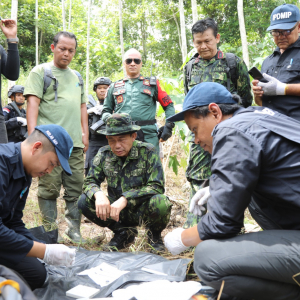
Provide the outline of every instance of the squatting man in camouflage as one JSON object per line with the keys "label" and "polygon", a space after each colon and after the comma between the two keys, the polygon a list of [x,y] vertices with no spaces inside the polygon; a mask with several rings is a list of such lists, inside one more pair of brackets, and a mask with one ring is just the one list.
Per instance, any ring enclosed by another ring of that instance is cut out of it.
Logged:
{"label": "squatting man in camouflage", "polygon": [[[162,165],[153,144],[136,141],[137,132],[141,128],[136,125],[132,125],[131,117],[125,113],[115,113],[107,119],[106,125],[106,129],[98,132],[106,135],[109,145],[101,148],[93,160],[93,164],[84,182],[83,191],[78,203],[78,207],[86,217],[101,227],[107,227],[114,232],[114,237],[105,248],[111,250],[122,249],[127,244],[133,242],[137,232],[135,227],[144,223],[148,229],[149,244],[157,251],[163,250],[164,246],[161,237],[161,233],[169,221],[172,206],[168,198],[164,194],[164,177]],[[108,197],[103,193],[100,186],[106,177],[108,188]]]}

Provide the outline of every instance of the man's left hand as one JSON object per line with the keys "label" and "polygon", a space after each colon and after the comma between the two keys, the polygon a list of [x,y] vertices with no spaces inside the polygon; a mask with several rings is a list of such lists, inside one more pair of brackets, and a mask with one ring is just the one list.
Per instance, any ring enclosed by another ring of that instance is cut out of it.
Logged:
{"label": "man's left hand", "polygon": [[17,36],[17,24],[15,20],[9,19],[2,19],[0,22],[0,27],[2,31],[6,37],[7,39],[12,38],[16,38]]}
{"label": "man's left hand", "polygon": [[117,222],[119,221],[119,217],[120,213],[127,205],[127,199],[123,196],[118,199],[118,200],[111,204],[111,206],[110,217]]}
{"label": "man's left hand", "polygon": [[164,142],[169,139],[172,135],[172,129],[174,128],[175,124],[171,122],[167,122],[164,126],[159,129],[159,132],[162,131],[159,142]]}
{"label": "man's left hand", "polygon": [[265,79],[269,81],[270,82],[265,83],[261,82],[258,83],[257,86],[261,86],[264,93],[264,95],[271,96],[281,95],[285,95],[285,91],[287,84],[281,82],[275,78],[265,73],[264,72],[263,76]]}
{"label": "man's left hand", "polygon": [[89,145],[89,140],[87,135],[85,134],[83,134],[82,137],[82,141],[84,145],[84,150],[83,148],[84,152],[85,154],[88,149]]}
{"label": "man's left hand", "polygon": [[181,236],[184,229],[182,228],[176,228],[176,229],[171,232],[170,232],[165,236],[164,241],[166,247],[173,255],[177,255],[184,251],[188,249],[188,247],[183,244]]}

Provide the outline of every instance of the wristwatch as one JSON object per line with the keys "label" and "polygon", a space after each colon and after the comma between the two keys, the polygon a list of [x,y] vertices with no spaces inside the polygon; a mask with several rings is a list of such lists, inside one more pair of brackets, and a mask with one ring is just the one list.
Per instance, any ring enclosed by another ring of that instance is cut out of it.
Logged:
{"label": "wristwatch", "polygon": [[6,40],[8,44],[9,43],[13,43],[11,42],[19,43],[19,41],[18,37],[14,38],[9,38]]}

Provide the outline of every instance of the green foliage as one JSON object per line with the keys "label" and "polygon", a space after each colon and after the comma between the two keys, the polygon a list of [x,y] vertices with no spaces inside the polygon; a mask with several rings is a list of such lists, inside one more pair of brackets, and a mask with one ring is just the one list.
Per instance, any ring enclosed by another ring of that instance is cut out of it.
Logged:
{"label": "green foliage", "polygon": [[175,155],[171,156],[169,158],[169,168],[172,168],[175,174],[178,175],[178,168],[180,165],[177,159],[177,156]]}

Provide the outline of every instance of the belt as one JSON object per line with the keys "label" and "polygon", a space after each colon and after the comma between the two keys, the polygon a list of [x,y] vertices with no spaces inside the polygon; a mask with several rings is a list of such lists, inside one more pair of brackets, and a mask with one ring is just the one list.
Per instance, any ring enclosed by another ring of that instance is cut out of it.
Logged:
{"label": "belt", "polygon": [[142,126],[149,125],[153,125],[157,123],[156,119],[152,119],[154,120],[137,121],[132,121],[132,124],[135,125]]}

